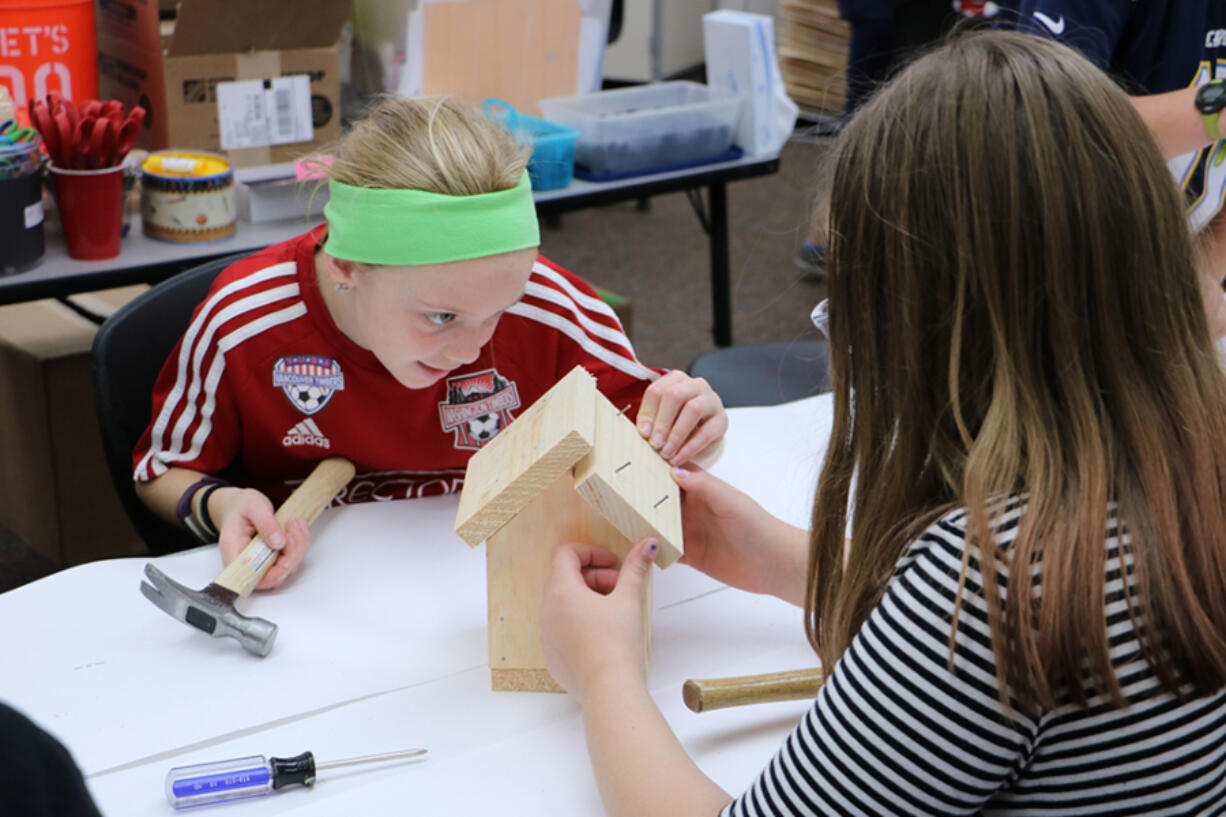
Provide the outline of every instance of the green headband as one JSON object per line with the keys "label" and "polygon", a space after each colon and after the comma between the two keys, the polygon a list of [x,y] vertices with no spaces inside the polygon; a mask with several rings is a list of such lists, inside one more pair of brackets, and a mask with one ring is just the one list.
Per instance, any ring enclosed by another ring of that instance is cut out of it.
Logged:
{"label": "green headband", "polygon": [[536,247],[541,243],[529,176],[526,171],[514,188],[479,195],[455,196],[415,190],[360,188],[329,180],[330,199],[323,212],[329,225],[325,251],[334,257],[364,263],[388,265],[420,265],[466,260]]}

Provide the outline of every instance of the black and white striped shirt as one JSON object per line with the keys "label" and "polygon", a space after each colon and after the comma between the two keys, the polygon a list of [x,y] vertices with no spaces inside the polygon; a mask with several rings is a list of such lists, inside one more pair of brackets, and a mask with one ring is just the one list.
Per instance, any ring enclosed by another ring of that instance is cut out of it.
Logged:
{"label": "black and white striped shirt", "polygon": [[[965,515],[959,511],[939,521],[908,549],[881,601],[837,665],[807,714],[752,786],[722,813],[728,817],[795,817],[799,815],[1226,815],[1226,690],[1182,704],[1161,689],[1141,654],[1123,598],[1114,520],[1109,520],[1106,601],[1112,661],[1129,706],[1120,710],[1103,698],[1091,699],[1089,707],[1063,706],[1033,718],[1001,706],[977,559],[972,558],[959,625],[954,674],[947,669],[950,622],[965,547]],[[1016,535],[1017,505],[999,519],[1002,544]]]}

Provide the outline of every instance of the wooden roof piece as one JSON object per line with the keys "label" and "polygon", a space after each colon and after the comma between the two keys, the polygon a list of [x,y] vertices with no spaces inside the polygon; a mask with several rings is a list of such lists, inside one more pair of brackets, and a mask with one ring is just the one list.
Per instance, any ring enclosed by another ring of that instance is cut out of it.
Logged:
{"label": "wooden roof piece", "polygon": [[631,421],[623,415],[597,390],[595,379],[581,367],[576,367],[470,460],[457,516],[456,532],[473,547],[493,535],[568,470],[573,471],[575,492],[631,542],[652,535],[661,545],[655,562],[665,568],[683,554],[679,488],[671,478],[669,464],[642,438]]}

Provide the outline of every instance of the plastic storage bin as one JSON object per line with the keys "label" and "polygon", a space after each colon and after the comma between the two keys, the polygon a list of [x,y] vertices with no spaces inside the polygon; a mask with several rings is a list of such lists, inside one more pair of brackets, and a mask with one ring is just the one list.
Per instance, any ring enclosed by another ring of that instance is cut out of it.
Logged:
{"label": "plastic storage bin", "polygon": [[540,107],[549,120],[578,130],[580,135],[575,147],[575,163],[598,175],[624,174],[679,165],[687,165],[725,155],[731,146],[742,103],[742,97],[717,95],[704,85],[686,81],[674,81],[590,94],[541,100]]}
{"label": "plastic storage bin", "polygon": [[510,104],[498,99],[486,99],[482,108],[486,117],[507,124],[521,145],[532,144],[532,151],[528,167],[532,188],[539,191],[566,187],[573,178],[576,140],[579,136],[579,131],[535,117],[517,112]]}

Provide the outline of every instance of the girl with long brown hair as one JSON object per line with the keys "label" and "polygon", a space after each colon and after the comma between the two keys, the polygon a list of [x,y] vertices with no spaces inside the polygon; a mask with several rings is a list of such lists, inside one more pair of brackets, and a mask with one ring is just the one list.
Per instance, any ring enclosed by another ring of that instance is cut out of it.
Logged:
{"label": "girl with long brown hair", "polygon": [[541,621],[550,671],[583,703],[589,748],[607,810],[617,815],[750,814],[1209,814],[1226,805],[1226,379],[1215,360],[1182,203],[1153,139],[1124,94],[1091,64],[1062,46],[1025,35],[992,33],[960,37],[907,68],[856,115],[831,152],[829,332],[835,420],[807,534],[774,519],[744,495],[698,470],[676,473],[686,493],[686,561],[729,584],[804,604],[807,632],[828,674],[812,708],[749,790],[734,801],[692,763],[645,691],[638,613],[652,543],[640,543],[620,570],[605,552],[583,545],[559,547]]}

